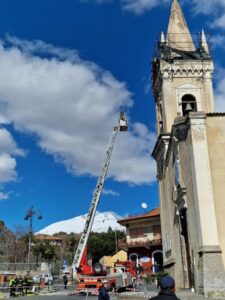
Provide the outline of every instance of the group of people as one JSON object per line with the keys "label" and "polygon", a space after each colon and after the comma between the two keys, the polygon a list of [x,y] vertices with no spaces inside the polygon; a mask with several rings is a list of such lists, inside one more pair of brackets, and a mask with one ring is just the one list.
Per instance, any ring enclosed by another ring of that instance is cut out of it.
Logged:
{"label": "group of people", "polygon": [[[159,284],[160,290],[157,296],[151,298],[151,300],[179,300],[176,295],[175,292],[175,282],[173,278],[169,276],[164,276],[160,279]],[[109,289],[109,284],[107,280],[104,280],[103,282],[103,286],[99,289],[99,293],[98,300],[110,300]]]}
{"label": "group of people", "polygon": [[[176,295],[175,292],[175,282],[173,278],[169,276],[164,276],[160,279],[159,284],[160,290],[157,296],[151,298],[151,300],[179,300]],[[23,276],[25,277],[19,276],[20,277],[14,276],[10,281],[9,285],[10,287],[10,296],[16,296],[16,291],[20,295],[22,295],[27,294],[29,290],[32,290],[33,285],[33,281],[31,277],[29,276]],[[99,293],[98,300],[110,300],[109,289],[110,288],[109,283],[106,279],[105,281],[104,279],[102,287],[99,289]],[[64,287],[66,290],[67,286],[68,280],[66,275],[63,276]]]}
{"label": "group of people", "polygon": [[10,280],[9,284],[10,290],[10,296],[14,297],[14,295],[15,297],[17,292],[19,295],[23,295],[28,293],[28,291],[31,291],[34,283],[32,277],[28,276],[15,276]]}

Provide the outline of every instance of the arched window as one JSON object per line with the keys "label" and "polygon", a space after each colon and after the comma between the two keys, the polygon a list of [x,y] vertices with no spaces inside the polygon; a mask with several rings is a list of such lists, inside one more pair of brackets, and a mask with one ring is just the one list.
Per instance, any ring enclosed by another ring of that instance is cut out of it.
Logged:
{"label": "arched window", "polygon": [[138,254],[136,253],[132,253],[129,255],[129,259],[130,261],[135,263],[135,265],[138,265]]}
{"label": "arched window", "polygon": [[182,112],[183,116],[187,115],[190,111],[197,111],[197,109],[196,100],[194,96],[190,94],[187,94],[182,97]]}

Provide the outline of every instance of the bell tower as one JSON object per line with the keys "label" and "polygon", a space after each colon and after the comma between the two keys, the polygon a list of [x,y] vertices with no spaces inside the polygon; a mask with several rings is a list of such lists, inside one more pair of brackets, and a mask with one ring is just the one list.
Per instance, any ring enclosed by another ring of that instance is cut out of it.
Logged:
{"label": "bell tower", "polygon": [[178,0],[173,0],[166,34],[161,33],[152,63],[152,89],[155,100],[158,139],[153,150],[152,155],[157,163],[157,176],[159,187],[161,228],[163,244],[163,259],[164,269],[175,278],[177,288],[190,288],[208,297],[213,295],[225,297],[225,237],[224,233],[225,223],[224,213],[225,207],[224,195],[225,191],[225,113],[214,113],[214,103],[212,79],[214,69],[209,44],[203,30],[196,38],[190,32],[179,4]]}
{"label": "bell tower", "polygon": [[209,48],[204,31],[197,37],[197,44],[194,43],[180,6],[177,0],[173,0],[166,37],[162,31],[160,41],[159,40],[152,66],[153,72],[153,85],[152,83],[153,94],[155,98],[157,115],[157,123],[158,133],[169,133],[175,118],[180,115],[184,116],[191,111],[203,111],[207,113],[214,111],[214,105],[212,81],[213,65]]}

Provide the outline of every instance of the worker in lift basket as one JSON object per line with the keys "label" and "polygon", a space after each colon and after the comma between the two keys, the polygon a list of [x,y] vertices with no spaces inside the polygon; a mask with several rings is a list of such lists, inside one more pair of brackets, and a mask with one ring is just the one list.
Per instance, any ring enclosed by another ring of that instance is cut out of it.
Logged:
{"label": "worker in lift basket", "polygon": [[109,289],[109,282],[107,280],[103,280],[103,284],[102,287],[100,287],[99,291],[98,300],[110,300]]}
{"label": "worker in lift basket", "polygon": [[159,296],[152,297],[151,300],[179,300],[176,295],[175,292],[175,282],[173,278],[169,276],[162,276],[159,282],[160,291],[158,295]]}

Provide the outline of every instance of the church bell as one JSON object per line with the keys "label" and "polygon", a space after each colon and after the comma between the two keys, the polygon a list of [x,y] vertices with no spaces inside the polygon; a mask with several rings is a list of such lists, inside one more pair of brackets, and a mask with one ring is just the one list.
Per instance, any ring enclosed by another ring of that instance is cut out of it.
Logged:
{"label": "church bell", "polygon": [[187,103],[185,109],[185,114],[187,114],[192,111],[193,111],[193,109],[190,103]]}

